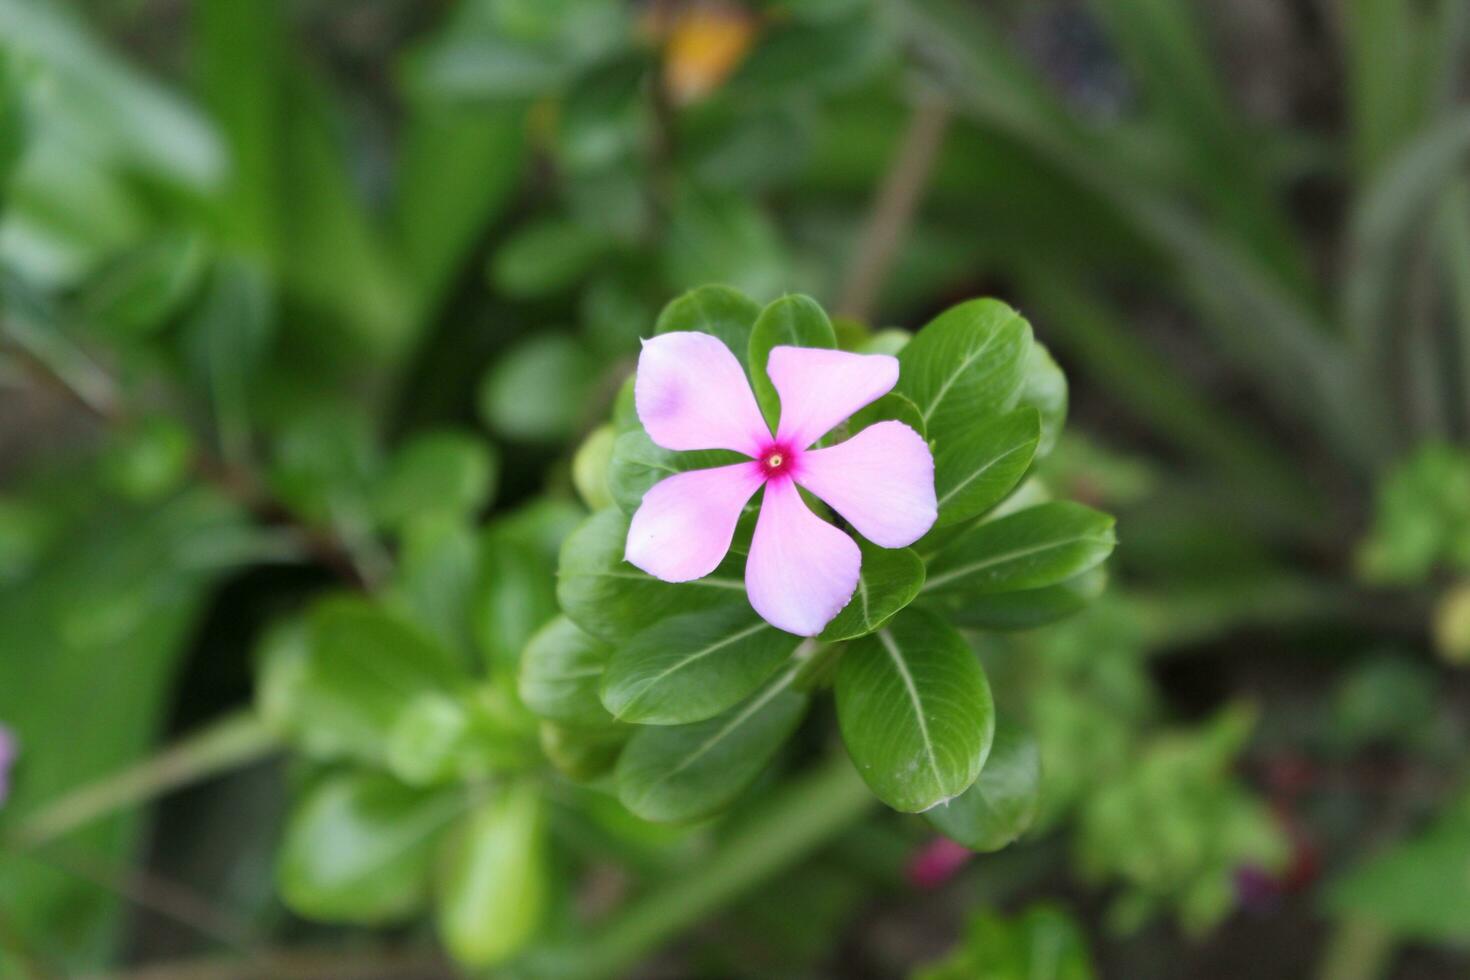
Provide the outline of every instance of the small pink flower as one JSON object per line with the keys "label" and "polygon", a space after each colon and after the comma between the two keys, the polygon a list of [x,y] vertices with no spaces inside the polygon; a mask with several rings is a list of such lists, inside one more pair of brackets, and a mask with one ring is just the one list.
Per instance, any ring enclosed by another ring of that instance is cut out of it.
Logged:
{"label": "small pink flower", "polygon": [[814,515],[798,494],[798,485],[823,500],[863,537],[884,548],[909,546],[931,528],[937,516],[932,454],[924,439],[902,422],[882,420],[833,447],[810,449],[818,439],[855,412],[889,391],[898,380],[899,366],[894,357],[782,346],[771,350],[767,370],[781,401],[781,418],[774,436],[763,418],[739,362],[721,340],[700,332],[673,332],[643,342],[635,386],[636,411],[653,442],[672,451],[728,449],[750,457],[750,461],[674,475],[651,487],[631,522],[624,556],[631,564],[666,582],[686,582],[711,574],[727,554],[743,507],[761,487],[765,489],[744,576],[751,605],[765,620],[784,631],[807,636],[818,634],[852,598],[859,578],[860,551],[851,537]]}
{"label": "small pink flower", "polygon": [[3,805],[9,793],[10,783],[10,770],[18,754],[18,743],[8,728],[0,724],[0,805]]}
{"label": "small pink flower", "polygon": [[935,837],[912,858],[907,867],[907,875],[911,884],[920,889],[931,890],[942,886],[956,874],[975,856],[972,851],[945,837]]}

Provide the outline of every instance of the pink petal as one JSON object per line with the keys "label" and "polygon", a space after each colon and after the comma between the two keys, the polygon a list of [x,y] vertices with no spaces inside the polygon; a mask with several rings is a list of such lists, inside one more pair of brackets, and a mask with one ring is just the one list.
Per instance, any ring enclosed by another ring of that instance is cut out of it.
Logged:
{"label": "pink petal", "polygon": [[639,359],[635,384],[635,400],[638,416],[653,442],[674,451],[724,448],[755,457],[770,439],[770,432],[762,416],[741,365],[721,340],[701,332],[670,332],[644,341]]}
{"label": "pink petal", "polygon": [[869,541],[886,548],[907,547],[932,528],[937,516],[933,456],[925,440],[903,422],[882,420],[838,445],[807,452],[802,457],[797,479],[806,488],[833,508]]}
{"label": "pink petal", "polygon": [[864,355],[835,350],[779,346],[771,349],[766,370],[780,397],[782,407],[777,439],[804,450],[855,412],[892,389],[899,377],[899,362],[890,355]]}
{"label": "pink petal", "polygon": [[746,567],[746,587],[752,606],[768,623],[788,632],[809,637],[820,632],[850,600],[858,583],[861,551],[849,536],[811,513],[789,477],[768,480]]}
{"label": "pink petal", "polygon": [[631,521],[625,549],[626,560],[649,574],[668,582],[686,582],[712,573],[728,552],[742,509],[765,479],[758,464],[748,462],[676,474],[658,483],[647,492]]}

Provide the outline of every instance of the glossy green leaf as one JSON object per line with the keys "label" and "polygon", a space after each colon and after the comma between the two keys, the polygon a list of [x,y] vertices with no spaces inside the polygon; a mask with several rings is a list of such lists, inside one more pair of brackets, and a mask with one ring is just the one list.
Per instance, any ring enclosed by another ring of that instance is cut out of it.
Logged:
{"label": "glossy green leaf", "polygon": [[453,516],[470,515],[485,507],[492,494],[496,477],[497,461],[488,443],[470,433],[446,430],[417,436],[395,454],[381,483],[375,488],[374,509],[379,520],[389,527],[400,527],[408,521],[437,513],[444,513]]}
{"label": "glossy green leaf", "polygon": [[461,806],[455,795],[414,790],[386,776],[363,772],[330,776],[319,784],[298,804],[287,826],[277,865],[277,878],[283,899],[296,914],[321,921],[369,924],[403,919],[417,911],[427,896],[435,843]]}
{"label": "glossy green leaf", "polygon": [[1003,722],[997,725],[992,746],[981,773],[972,786],[960,795],[927,811],[924,817],[945,836],[973,850],[985,852],[1000,850],[1020,837],[1030,826],[1039,808],[1041,787],[1041,757],[1035,738],[1014,724]]}
{"label": "glossy green leaf", "polygon": [[701,721],[715,716],[748,696],[792,655],[801,639],[770,626],[755,613],[744,596],[734,596],[720,605],[663,619],[616,646],[600,687],[603,705],[619,720],[640,724],[677,725]]}
{"label": "glossy green leaf", "polygon": [[542,718],[573,726],[605,726],[612,720],[599,698],[599,688],[612,651],[608,645],[584,632],[564,616],[559,616],[543,627],[530,639],[521,658],[519,682],[519,694],[525,705]]}
{"label": "glossy green leaf", "polygon": [[915,402],[926,425],[926,435],[938,445],[965,432],[979,420],[1013,408],[1022,391],[1032,340],[1031,326],[1019,313],[996,299],[978,299],[951,308],[926,325],[900,353],[901,372],[897,390]]}
{"label": "glossy green leaf", "polygon": [[925,592],[989,594],[1037,589],[1057,584],[1084,573],[1106,559],[1115,546],[1114,518],[1068,500],[1043,503],[978,525],[938,553],[930,563]]}
{"label": "glossy green leaf", "polygon": [[780,398],[767,373],[767,362],[771,349],[778,346],[837,348],[836,334],[826,313],[816,301],[806,295],[786,295],[767,305],[756,320],[751,333],[748,352],[748,369],[756,398],[770,427],[774,432],[780,415]]}
{"label": "glossy green leaf", "polygon": [[876,422],[888,420],[900,421],[907,425],[921,436],[926,436],[926,424],[919,409],[909,397],[897,392],[891,392],[862,408],[847,421],[847,429],[849,433],[856,434]]}
{"label": "glossy green leaf", "polygon": [[1035,408],[1040,417],[1040,438],[1036,451],[1037,459],[1048,457],[1055,446],[1065,424],[1069,403],[1069,390],[1066,377],[1046,347],[1038,342],[1033,342],[1030,354],[1020,400],[1021,404]]}
{"label": "glossy green leaf", "polygon": [[513,956],[532,938],[545,913],[549,892],[546,864],[544,804],[538,789],[529,783],[502,788],[464,817],[444,844],[436,886],[438,931],[452,957],[471,967],[487,967]]}
{"label": "glossy green leaf", "polygon": [[562,550],[557,582],[557,598],[566,616],[589,633],[613,643],[624,640],[666,616],[708,607],[744,591],[743,578],[729,560],[711,575],[688,583],[670,584],[651,577],[623,560],[629,518],[614,508],[591,516],[568,538]]}
{"label": "glossy green leaf", "polygon": [[924,582],[925,570],[923,561],[911,549],[885,549],[860,540],[861,562],[859,581],[853,598],[824,629],[818,638],[825,642],[835,642],[867,635],[881,626],[916,597]]}
{"label": "glossy green leaf", "polygon": [[607,481],[613,499],[624,512],[630,515],[636,511],[643,497],[651,487],[671,475],[692,470],[728,465],[746,460],[745,456],[726,450],[707,450],[688,452],[676,452],[659,447],[641,427],[616,436]]}
{"label": "glossy green leaf", "polygon": [[935,488],[939,512],[936,527],[955,524],[986,513],[1015,488],[1030,465],[1041,437],[1041,418],[1034,408],[1024,407],[1004,415],[987,418],[966,430],[951,435],[935,445]]}
{"label": "glossy green leaf", "polygon": [[721,715],[692,725],[640,727],[621,754],[616,771],[618,797],[625,807],[643,819],[662,822],[685,822],[709,816],[729,805],[753,782],[799,723],[806,710],[807,698],[790,690],[795,671],[785,673],[752,698]]}
{"label": "glossy green leaf", "polygon": [[918,813],[963,793],[974,782],[989,752],[994,726],[994,712],[988,682],[975,653],[960,634],[931,612],[908,608],[878,632],[853,644],[840,660],[835,683],[838,717],[843,739],[863,779],[880,799],[896,810]]}
{"label": "glossy green leaf", "polygon": [[698,331],[708,333],[721,339],[742,362],[749,346],[752,327],[761,311],[760,306],[733,288],[716,285],[706,285],[691,290],[669,302],[659,314],[653,331],[657,334],[679,331]]}
{"label": "glossy green leaf", "polygon": [[957,625],[1002,631],[1031,629],[1059,621],[1079,612],[1100,595],[1106,587],[1107,575],[1103,568],[1097,567],[1062,583],[1037,589],[982,595],[968,594],[955,596],[946,608],[951,621]]}

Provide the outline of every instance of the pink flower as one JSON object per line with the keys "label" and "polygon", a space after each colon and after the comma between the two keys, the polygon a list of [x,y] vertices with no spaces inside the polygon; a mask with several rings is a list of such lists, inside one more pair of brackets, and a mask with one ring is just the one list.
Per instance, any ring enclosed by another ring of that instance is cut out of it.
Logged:
{"label": "pink flower", "polygon": [[818,439],[855,412],[892,389],[900,368],[894,357],[782,346],[771,350],[767,370],[781,401],[781,418],[774,436],[765,422],[739,362],[721,340],[700,332],[673,332],[643,342],[635,386],[636,411],[653,442],[672,451],[728,449],[750,457],[750,461],[673,475],[649,489],[631,523],[624,556],[631,564],[666,582],[686,582],[709,575],[727,555],[743,506],[764,486],[765,490],[744,576],[751,605],[770,624],[797,635],[817,635],[852,598],[859,579],[860,550],[850,536],[814,515],[799,496],[798,485],[823,500],[865,539],[885,548],[907,547],[929,530],[937,516],[932,454],[924,439],[902,422],[882,420],[833,447],[810,449]]}
{"label": "pink flower", "polygon": [[910,860],[906,870],[910,883],[919,889],[931,890],[942,886],[956,874],[975,856],[973,852],[948,838],[935,837]]}
{"label": "pink flower", "polygon": [[18,754],[18,747],[16,739],[6,727],[0,724],[0,806],[4,803],[9,793],[10,783],[10,770]]}

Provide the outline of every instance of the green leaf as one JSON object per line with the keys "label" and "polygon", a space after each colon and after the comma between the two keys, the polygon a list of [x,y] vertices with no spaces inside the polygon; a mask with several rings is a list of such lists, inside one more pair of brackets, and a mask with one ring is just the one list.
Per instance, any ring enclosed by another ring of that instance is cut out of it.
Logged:
{"label": "green leaf", "polygon": [[407,787],[386,776],[364,772],[329,776],[298,804],[288,823],[277,866],[277,877],[283,900],[297,915],[321,921],[369,924],[400,920],[416,912],[426,897],[431,872],[434,844],[462,805],[453,793],[428,793]]}
{"label": "green leaf", "polygon": [[748,352],[748,368],[756,398],[771,429],[775,431],[780,415],[780,397],[767,373],[767,362],[771,349],[777,346],[836,348],[837,342],[835,332],[826,313],[816,301],[806,295],[786,295],[768,304],[756,320],[751,333]]}
{"label": "green leaf", "polygon": [[655,335],[676,331],[698,331],[708,333],[721,339],[742,362],[749,346],[752,327],[761,311],[760,306],[733,288],[717,285],[706,285],[691,290],[669,302],[659,314],[654,329]]}
{"label": "green leaf", "polygon": [[438,930],[451,956],[467,966],[484,967],[499,963],[514,955],[531,939],[541,922],[548,902],[549,888],[546,865],[544,804],[537,788],[529,783],[507,787],[467,815],[446,841],[439,862],[437,913]]}
{"label": "green leaf", "polygon": [[502,245],[492,258],[490,270],[492,280],[496,287],[509,296],[525,298],[544,296],[573,286],[588,273],[610,244],[607,239],[568,219],[549,218],[540,220],[521,230]]}
{"label": "green leaf", "polygon": [[925,576],[924,562],[911,549],[887,549],[859,540],[861,564],[859,581],[853,598],[824,629],[818,638],[825,642],[836,642],[870,634],[913,600],[921,589]]}
{"label": "green leaf", "polygon": [[945,836],[973,850],[985,852],[1000,850],[1020,837],[1030,826],[1038,811],[1041,787],[1041,760],[1037,742],[1029,733],[1010,723],[1003,722],[997,726],[992,747],[980,775],[972,786],[960,795],[927,811],[924,818]]}
{"label": "green leaf", "polygon": [[875,634],[852,644],[839,662],[835,687],[839,723],[843,739],[863,779],[882,801],[902,812],[920,812],[963,793],[977,779],[990,748],[994,725],[993,705],[987,680],[977,657],[960,634],[931,612],[908,608]]}
{"label": "green leaf", "polygon": [[735,596],[720,605],[660,620],[616,647],[601,683],[602,704],[619,720],[641,724],[676,725],[701,721],[715,716],[748,696],[792,655],[801,639],[771,627],[753,611],[744,596]]}
{"label": "green leaf", "polygon": [[775,295],[794,281],[793,262],[783,239],[767,211],[746,193],[713,192],[686,187],[675,195],[662,246],[662,269],[669,282],[676,287],[685,288],[712,281],[724,281],[747,293],[762,298]]}
{"label": "green leaf", "polygon": [[175,234],[158,238],[128,252],[112,263],[88,283],[79,300],[78,314],[89,324],[116,338],[135,338],[150,334],[165,326],[197,289],[205,271],[206,249],[200,236]]}
{"label": "green leaf", "polygon": [[1115,546],[1114,518],[1073,502],[1055,500],[977,525],[933,558],[924,592],[990,594],[1037,589],[1061,583],[1093,568],[1107,558]]}
{"label": "green leaf", "polygon": [[926,436],[926,424],[919,409],[910,398],[897,392],[891,392],[866,406],[851,417],[847,423],[847,430],[854,435],[877,421],[894,420],[902,422],[910,427],[922,437]]}
{"label": "green leaf", "polygon": [[506,353],[484,376],[478,394],[478,405],[481,418],[496,432],[508,438],[529,442],[556,442],[574,435],[587,415],[587,401],[599,367],[583,346],[570,336],[545,332],[523,340]]}
{"label": "green leaf", "polygon": [[935,452],[935,487],[939,511],[936,527],[955,524],[986,513],[1015,488],[1030,465],[1041,437],[1041,420],[1036,408],[1024,407],[1007,414],[985,420],[938,443]]}
{"label": "green leaf", "polygon": [[796,728],[806,710],[807,698],[790,690],[796,671],[787,672],[746,702],[717,717],[686,726],[652,726],[639,729],[624,750],[616,769],[617,794],[624,806],[643,819],[662,822],[686,822],[709,816],[732,803],[757,776]]}
{"label": "green leaf", "polygon": [[1036,451],[1037,458],[1044,458],[1051,453],[1064,427],[1069,405],[1069,391],[1066,377],[1045,346],[1036,341],[1032,346],[1020,400],[1021,404],[1036,409],[1040,416],[1040,439]]}
{"label": "green leaf", "polygon": [[542,718],[574,726],[605,726],[612,720],[599,698],[599,687],[612,652],[609,646],[584,632],[564,616],[558,616],[531,637],[521,658],[519,692],[525,705]]}
{"label": "green leaf", "polygon": [[470,728],[471,720],[465,708],[459,701],[441,694],[430,693],[416,696],[400,714],[386,737],[385,760],[390,773],[407,784],[419,787],[445,781],[455,775],[458,752]]}
{"label": "green leaf", "polygon": [[473,514],[485,507],[491,496],[496,478],[497,460],[488,443],[470,433],[457,431],[440,431],[417,436],[395,454],[382,481],[376,489],[374,507],[378,519],[386,526],[398,528],[408,522],[428,515],[441,514],[454,517]]}
{"label": "green leaf", "polygon": [[[536,517],[534,509],[509,518],[503,518],[486,527],[481,542],[478,581],[473,608],[474,632],[482,655],[488,665],[512,678],[518,673],[518,660],[532,635],[556,616],[557,605],[554,582],[553,541],[543,540],[541,531],[521,525],[525,516]],[[558,529],[551,527],[553,538]]]}
{"label": "green leaf", "polygon": [[1008,305],[992,299],[978,299],[951,308],[926,325],[900,353],[901,372],[897,390],[915,402],[926,425],[926,435],[939,446],[969,429],[978,420],[1013,408],[1022,391],[1032,339],[1031,325]]}
{"label": "green leaf", "polygon": [[325,755],[346,755],[370,761],[382,759],[388,734],[416,697],[427,694],[453,694],[465,681],[450,654],[426,635],[363,599],[342,598],[325,602],[314,611],[309,620],[307,640],[310,650],[295,703],[300,715],[289,722],[307,748]]}
{"label": "green leaf", "polygon": [[1058,621],[1079,612],[1102,594],[1107,582],[1106,572],[1099,566],[1059,584],[1036,589],[985,595],[957,595],[948,610],[951,621],[957,625],[1002,631],[1031,629]]}
{"label": "green leaf", "polygon": [[607,482],[613,499],[621,510],[630,515],[636,511],[647,491],[667,477],[682,472],[732,464],[746,460],[745,456],[726,450],[706,450],[690,452],[675,452],[659,446],[640,428],[618,435],[614,444]]}
{"label": "green leaf", "polygon": [[547,758],[557,770],[570,779],[584,782],[598,779],[612,771],[623,747],[633,732],[630,726],[611,725],[603,728],[586,728],[543,721],[540,727],[540,745]]}
{"label": "green leaf", "polygon": [[613,508],[591,516],[564,542],[558,574],[557,597],[564,614],[587,632],[616,644],[666,616],[708,607],[745,590],[743,580],[730,559],[710,576],[687,583],[670,584],[651,577],[623,560],[630,518]]}
{"label": "green leaf", "polygon": [[612,424],[605,424],[594,430],[579,446],[572,459],[572,480],[578,495],[589,510],[600,510],[614,504],[609,481],[612,458],[617,434]]}

